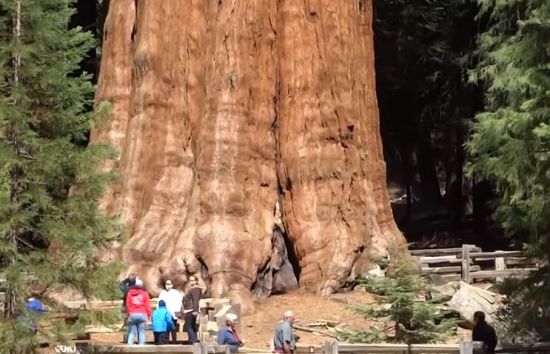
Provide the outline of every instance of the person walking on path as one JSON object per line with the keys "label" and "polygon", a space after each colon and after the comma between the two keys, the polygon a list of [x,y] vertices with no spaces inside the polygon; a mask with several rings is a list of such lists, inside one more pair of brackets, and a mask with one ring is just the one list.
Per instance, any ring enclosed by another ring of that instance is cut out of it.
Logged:
{"label": "person walking on path", "polygon": [[223,345],[227,345],[229,348],[231,353],[238,353],[238,348],[244,345],[244,342],[240,338],[237,332],[236,328],[236,324],[238,317],[234,314],[227,314],[225,317],[225,321],[226,327],[218,332],[218,344]]}
{"label": "person walking on path", "polygon": [[296,346],[296,338],[293,332],[293,325],[295,318],[294,313],[289,310],[284,313],[283,317],[283,321],[278,325],[275,331],[274,339],[274,343],[275,353],[294,353]]}
{"label": "person walking on path", "polygon": [[198,280],[194,275],[189,278],[190,289],[186,293],[183,300],[184,326],[188,336],[188,340],[190,344],[194,344],[198,341],[197,334],[197,323],[196,323],[199,310],[199,302],[202,295],[202,289],[198,285]]}
{"label": "person walking on path", "polygon": [[166,306],[166,302],[163,300],[159,300],[157,309],[153,312],[152,319],[152,329],[154,336],[154,345],[164,344],[168,343],[168,333],[173,330],[174,325],[172,315]]}
{"label": "person walking on path", "polygon": [[476,311],[473,316],[474,324],[472,335],[472,341],[478,341],[483,342],[484,349],[484,353],[489,354],[494,354],[497,343],[497,336],[495,331],[493,327],[488,324],[485,320],[485,313],[480,311]]}
{"label": "person walking on path", "polygon": [[160,292],[159,299],[159,303],[163,300],[166,304],[166,308],[170,313],[172,317],[174,324],[173,329],[170,331],[173,345],[177,343],[177,339],[178,325],[177,320],[180,315],[182,306],[183,297],[181,293],[176,289],[174,289],[171,280],[167,280],[165,283],[165,291],[164,289]]}
{"label": "person walking on path", "polygon": [[129,290],[126,299],[126,306],[128,317],[129,332],[127,344],[134,344],[134,337],[138,335],[138,343],[141,345],[145,344],[145,329],[146,323],[150,320],[152,313],[149,294],[145,290],[143,287],[143,282],[139,279],[137,279],[134,287]]}

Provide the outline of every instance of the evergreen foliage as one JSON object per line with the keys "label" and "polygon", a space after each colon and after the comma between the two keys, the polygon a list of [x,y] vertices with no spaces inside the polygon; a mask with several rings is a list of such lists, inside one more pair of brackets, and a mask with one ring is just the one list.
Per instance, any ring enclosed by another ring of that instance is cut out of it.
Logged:
{"label": "evergreen foliage", "polygon": [[550,254],[550,52],[550,2],[543,0],[479,0],[482,15],[489,18],[489,29],[480,36],[478,52],[480,63],[472,73],[471,80],[485,84],[486,98],[484,111],[478,114],[472,126],[472,136],[467,145],[471,156],[470,174],[476,179],[488,179],[494,183],[500,196],[496,217],[514,238],[525,242],[525,249],[535,257],[546,260],[546,265],[525,282],[516,287],[514,293],[523,305],[517,316],[512,316],[512,332],[533,323],[534,318],[540,323],[546,317],[546,327],[550,325],[548,310],[550,306],[550,272],[548,265]]}
{"label": "evergreen foliage", "polygon": [[446,317],[447,313],[434,302],[424,300],[429,288],[424,279],[414,271],[411,260],[404,258],[397,262],[395,274],[392,278],[368,276],[360,282],[361,286],[365,287],[368,291],[379,296],[378,304],[374,306],[368,305],[355,306],[353,310],[369,318],[381,318],[385,322],[392,323],[389,327],[385,324],[383,329],[373,327],[363,331],[350,331],[344,334],[343,339],[351,342],[372,343],[383,342],[412,343],[428,343],[444,341],[456,329],[457,321]]}
{"label": "evergreen foliage", "polygon": [[[375,47],[377,78],[377,87],[381,116],[382,133],[384,137],[386,153],[390,164],[394,161],[402,161],[402,171],[399,176],[408,188],[409,205],[417,198],[431,208],[434,213],[440,213],[445,200],[448,215],[458,222],[463,214],[464,202],[462,186],[462,167],[464,159],[463,143],[468,122],[473,116],[480,103],[479,94],[474,85],[468,85],[466,81],[466,64],[469,58],[468,54],[474,48],[477,28],[475,17],[478,8],[475,0],[384,0],[375,2]],[[445,181],[445,194],[440,193],[439,178]],[[406,215],[412,216],[409,208]]]}
{"label": "evergreen foliage", "polygon": [[[88,50],[94,46],[93,36],[79,28],[68,28],[73,11],[71,0],[0,0],[0,132],[0,272],[6,280],[2,286],[5,293],[3,320],[0,325],[0,353],[31,352],[36,344],[35,336],[28,336],[28,325],[16,319],[24,313],[23,300],[34,293],[60,286],[74,288],[88,298],[96,296],[109,297],[116,293],[117,264],[102,265],[100,261],[101,249],[110,245],[116,232],[114,220],[103,215],[99,209],[97,201],[104,190],[105,183],[114,177],[100,170],[103,161],[114,157],[114,151],[97,143],[87,147],[87,134],[100,115],[92,111],[94,87],[88,74],[78,74],[80,63]],[[70,326],[49,321],[49,315],[41,317],[41,335],[52,336],[52,341],[61,340],[64,334],[79,332],[91,319],[92,314],[79,311],[76,323]]]}

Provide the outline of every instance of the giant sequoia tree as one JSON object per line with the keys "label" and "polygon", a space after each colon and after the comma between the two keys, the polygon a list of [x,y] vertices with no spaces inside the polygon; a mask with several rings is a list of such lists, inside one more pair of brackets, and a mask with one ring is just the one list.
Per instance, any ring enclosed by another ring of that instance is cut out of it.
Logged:
{"label": "giant sequoia tree", "polygon": [[[160,279],[169,278],[184,284],[189,274],[198,274],[215,296],[229,295],[248,304],[250,290],[270,289],[285,261],[279,246],[287,244],[301,287],[327,294],[341,287],[366,268],[370,255],[384,252],[392,245],[401,245],[403,238],[395,226],[388,199],[380,138],[375,84],[371,1],[312,0],[303,2],[285,0],[191,1],[171,0],[155,1],[118,0],[110,2],[105,26],[97,102],[110,101],[114,106],[111,119],[91,136],[94,141],[107,141],[120,151],[120,158],[113,166],[123,179],[104,196],[104,207],[111,213],[120,214],[127,227],[129,239],[113,256],[121,256],[154,292]],[[277,241],[276,224],[284,231],[286,242]]]}

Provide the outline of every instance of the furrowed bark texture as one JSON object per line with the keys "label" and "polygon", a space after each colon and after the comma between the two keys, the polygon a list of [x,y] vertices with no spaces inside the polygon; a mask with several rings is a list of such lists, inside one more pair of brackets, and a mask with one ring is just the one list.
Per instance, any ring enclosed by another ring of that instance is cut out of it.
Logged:
{"label": "furrowed bark texture", "polygon": [[120,151],[120,160],[111,166],[121,174],[123,182],[110,188],[102,202],[107,212],[121,215],[130,237],[118,254],[154,293],[168,277],[182,287],[190,274],[197,275],[213,296],[229,296],[251,309],[251,292],[266,296],[272,289],[278,292],[295,287],[297,280],[304,287],[322,293],[334,292],[366,269],[370,255],[384,253],[393,245],[403,245],[403,239],[393,220],[386,188],[375,88],[371,1],[314,0],[299,2],[287,0],[180,1],[181,0],[111,1],[107,18],[97,102],[109,101],[114,105],[111,120],[92,134],[92,141],[107,141]]}

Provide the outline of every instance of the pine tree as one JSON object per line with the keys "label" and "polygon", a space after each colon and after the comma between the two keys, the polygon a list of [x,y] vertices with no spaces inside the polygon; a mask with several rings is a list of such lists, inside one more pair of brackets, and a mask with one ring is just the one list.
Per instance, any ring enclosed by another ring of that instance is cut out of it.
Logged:
{"label": "pine tree", "polygon": [[472,128],[472,135],[468,145],[471,158],[470,171],[474,178],[492,180],[500,196],[496,216],[508,232],[523,241],[527,250],[535,257],[545,260],[547,265],[516,288],[515,295],[521,298],[521,312],[511,318],[516,325],[511,327],[525,327],[534,318],[540,323],[545,317],[547,326],[550,322],[550,295],[550,270],[548,263],[550,256],[550,180],[548,172],[550,165],[550,55],[549,47],[550,33],[550,2],[543,0],[479,0],[482,15],[488,18],[489,28],[479,39],[479,65],[472,73],[472,80],[484,83],[486,98],[484,111],[478,114]]}
{"label": "pine tree", "polygon": [[353,306],[356,312],[368,318],[381,318],[386,324],[382,329],[373,327],[366,330],[346,332],[342,339],[352,342],[373,343],[380,342],[419,343],[442,342],[456,330],[457,321],[447,316],[447,311],[443,310],[437,303],[426,300],[424,296],[428,294],[428,286],[423,278],[414,271],[411,260],[404,257],[397,262],[395,273],[392,278],[366,276],[359,284],[370,292],[379,296],[379,304],[374,306],[368,305]]}
{"label": "pine tree", "polygon": [[[101,115],[93,112],[92,108],[94,87],[88,74],[79,74],[79,64],[94,43],[92,35],[79,28],[69,28],[69,21],[73,13],[72,0],[0,0],[0,134],[0,272],[6,280],[2,286],[5,293],[3,320],[0,325],[0,353],[31,352],[36,343],[34,337],[28,335],[28,328],[18,319],[24,312],[24,299],[38,289],[42,292],[55,286],[73,287],[87,297],[106,296],[116,287],[113,277],[116,273],[113,264],[102,266],[99,258],[102,247],[108,246],[116,232],[114,220],[103,215],[99,209],[97,201],[111,175],[101,172],[99,165],[114,155],[112,149],[101,145],[86,146],[87,133]],[[82,312],[71,331],[79,331],[90,319],[90,314]],[[56,330],[43,328],[42,335],[61,335],[69,329],[55,323]],[[40,322],[47,323],[48,315]]]}

